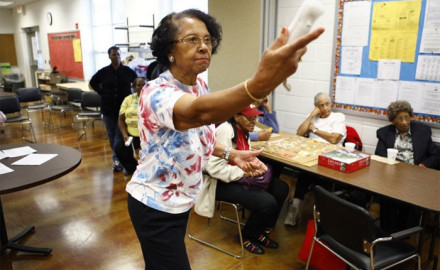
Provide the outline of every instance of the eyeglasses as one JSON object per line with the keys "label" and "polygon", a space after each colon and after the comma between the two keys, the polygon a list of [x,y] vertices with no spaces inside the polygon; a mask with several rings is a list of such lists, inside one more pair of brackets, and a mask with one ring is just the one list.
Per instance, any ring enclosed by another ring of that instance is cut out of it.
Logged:
{"label": "eyeglasses", "polygon": [[200,38],[195,36],[191,36],[178,40],[173,41],[176,43],[183,43],[188,46],[193,48],[196,47],[200,47],[203,40],[203,42],[207,47],[211,48],[217,45],[218,43],[217,39],[213,37],[209,37]]}

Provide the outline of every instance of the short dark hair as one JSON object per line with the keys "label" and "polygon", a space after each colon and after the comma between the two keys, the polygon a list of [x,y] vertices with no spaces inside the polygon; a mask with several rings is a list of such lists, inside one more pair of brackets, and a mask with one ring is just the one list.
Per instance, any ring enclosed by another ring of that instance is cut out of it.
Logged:
{"label": "short dark hair", "polygon": [[113,46],[109,48],[108,51],[108,55],[110,56],[111,51],[114,50],[119,50],[120,52],[120,48],[116,46]]}
{"label": "short dark hair", "polygon": [[196,18],[204,22],[211,37],[215,38],[218,42],[212,49],[212,54],[216,53],[222,38],[222,30],[221,25],[217,22],[215,18],[197,9],[188,9],[177,13],[173,12],[163,18],[159,24],[158,28],[153,33],[152,40],[149,44],[153,55],[156,57],[159,64],[164,67],[168,67],[170,63],[168,59],[168,55],[175,41],[179,28],[178,20],[185,18]]}
{"label": "short dark hair", "polygon": [[411,117],[413,114],[413,110],[409,102],[403,100],[399,100],[391,103],[390,104],[387,109],[387,116],[389,120],[389,121],[393,122],[396,118],[398,113],[402,112],[408,112]]}

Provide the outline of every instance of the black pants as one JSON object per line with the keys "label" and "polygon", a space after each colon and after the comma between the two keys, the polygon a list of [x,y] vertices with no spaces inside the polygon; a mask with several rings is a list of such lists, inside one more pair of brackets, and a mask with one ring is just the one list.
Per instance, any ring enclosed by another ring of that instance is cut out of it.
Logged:
{"label": "black pants", "polygon": [[288,194],[289,190],[288,185],[277,177],[274,177],[266,191],[260,190],[247,190],[240,184],[236,182],[225,183],[218,180],[216,191],[216,199],[219,200],[234,203],[238,203],[242,205],[247,209],[251,211],[251,213],[242,231],[243,237],[247,239],[254,239],[261,235],[266,227],[274,227],[284,202]]}
{"label": "black pants", "polygon": [[410,228],[418,225],[421,215],[420,211],[414,207],[408,204],[400,202],[396,200],[384,197],[380,198],[380,225],[381,229],[389,233],[395,233],[395,232]]}
{"label": "black pants", "polygon": [[308,191],[311,185],[319,185],[329,190],[331,189],[332,185],[331,181],[327,181],[322,179],[317,175],[310,173],[302,171],[301,171],[298,176],[297,181],[295,188],[294,198],[301,199],[299,200],[304,200],[305,195]]}
{"label": "black pants", "polygon": [[190,211],[180,214],[171,214],[153,209],[147,206],[135,199],[130,195],[128,195],[128,208],[132,223],[135,230],[141,246],[145,263],[145,269],[152,270],[186,270],[191,269],[188,258],[184,241],[187,223]]}
{"label": "black pants", "polygon": [[[122,165],[129,174],[133,174],[138,164],[137,160],[133,157],[133,149],[131,145],[127,147],[123,139],[121,139],[116,143],[115,148],[115,152],[118,158],[118,159]],[[135,149],[141,148],[140,147],[140,141],[139,137],[133,137],[133,142],[132,142]]]}

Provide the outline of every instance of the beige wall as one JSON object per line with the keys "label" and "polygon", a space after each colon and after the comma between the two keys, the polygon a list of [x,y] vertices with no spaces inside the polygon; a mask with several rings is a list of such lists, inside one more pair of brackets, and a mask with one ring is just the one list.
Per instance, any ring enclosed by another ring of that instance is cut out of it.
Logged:
{"label": "beige wall", "polygon": [[233,86],[242,82],[253,75],[255,71],[260,58],[261,46],[261,24],[262,5],[261,0],[210,0],[208,7],[209,13],[215,17],[222,26],[223,30],[223,39],[218,52],[213,58],[209,69],[208,82],[211,91],[221,90]]}

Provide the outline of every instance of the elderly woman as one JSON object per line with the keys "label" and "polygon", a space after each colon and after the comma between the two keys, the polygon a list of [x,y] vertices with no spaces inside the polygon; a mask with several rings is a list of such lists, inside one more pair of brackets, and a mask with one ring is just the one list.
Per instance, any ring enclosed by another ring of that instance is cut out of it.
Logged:
{"label": "elderly woman", "polygon": [[[140,148],[140,143],[138,125],[138,118],[137,114],[138,110],[139,96],[142,89],[145,84],[145,79],[140,77],[133,80],[133,87],[135,90],[135,92],[125,98],[121,105],[118,121],[118,125],[123,139],[118,142],[115,147],[115,151],[118,158],[124,168],[124,174],[128,175],[133,173],[135,170],[137,165],[137,161],[134,156],[134,149]],[[128,141],[129,137],[133,137],[132,145],[127,146],[124,144]]]}
{"label": "elderly woman", "polygon": [[[377,130],[377,135],[378,141],[375,154],[383,157],[387,157],[387,148],[394,148],[398,150],[397,159],[406,163],[423,167],[436,168],[439,166],[440,156],[438,149],[432,140],[431,135],[432,133],[429,127],[419,122],[411,121],[413,110],[410,104],[406,101],[397,101],[392,103],[388,106],[387,113],[387,117],[392,124],[381,128]],[[407,205],[402,204],[390,199],[383,198],[381,201],[381,227],[386,231],[391,233],[408,227],[417,224],[418,214]]]}
{"label": "elderly woman", "polygon": [[[238,181],[249,175],[234,164],[218,157],[211,156],[208,163],[205,168],[208,175],[204,176],[205,181],[203,190],[201,195],[197,201],[195,209],[197,213],[209,217],[213,216],[215,204],[215,199],[240,204],[251,211],[251,213],[242,231],[243,241],[243,245],[249,252],[260,255],[265,253],[263,248],[278,248],[278,243],[269,238],[268,233],[265,233],[265,229],[274,227],[285,199],[287,196],[289,189],[288,185],[277,177],[272,178],[267,190],[261,189],[250,189]],[[263,114],[252,105],[247,107],[224,123],[219,126],[216,130],[216,141],[237,150],[250,150],[250,145],[249,132],[253,131],[257,120],[257,116]],[[204,193],[214,193],[210,196]]]}
{"label": "elderly woman", "polygon": [[251,103],[266,96],[285,79],[296,71],[300,57],[306,52],[306,45],[318,37],[324,30],[320,28],[287,45],[288,31],[283,27],[281,34],[265,52],[254,76],[243,83],[226,90],[210,94],[207,85],[198,75],[209,67],[212,54],[216,53],[221,41],[222,31],[220,26],[213,17],[198,10],[191,9],[176,13],[172,13],[164,17],[153,34],[150,46],[160,66],[166,70],[157,79],[147,82],[141,93],[138,112],[141,147],[139,164],[126,188],[128,194],[128,210],[143,251],[146,269],[190,269],[184,241],[187,222],[190,211],[202,187],[202,170],[211,155],[224,158],[253,175],[260,175],[266,168],[256,157],[261,152],[239,151],[215,142],[215,124],[225,121]]}

